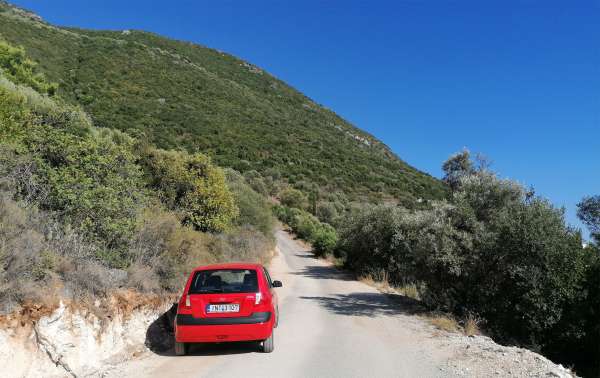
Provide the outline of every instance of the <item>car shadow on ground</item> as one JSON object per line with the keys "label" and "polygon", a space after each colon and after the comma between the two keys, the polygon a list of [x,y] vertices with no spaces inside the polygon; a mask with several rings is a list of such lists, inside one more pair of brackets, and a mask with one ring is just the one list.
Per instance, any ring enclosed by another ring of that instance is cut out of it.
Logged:
{"label": "car shadow on ground", "polygon": [[363,293],[340,294],[332,296],[301,296],[300,298],[306,300],[315,302],[322,306],[334,314],[352,316],[362,316],[375,317],[385,315],[396,315],[403,314],[412,315],[426,312],[420,302],[411,298],[397,294],[393,294],[371,293],[365,292]]}
{"label": "car shadow on ground", "polygon": [[226,342],[228,343],[193,344],[189,345],[186,355],[197,356],[206,356],[227,355],[253,353],[260,353],[259,342]]}
{"label": "car shadow on ground", "polygon": [[[173,326],[178,305],[174,303],[171,308],[150,324],[146,332],[145,344],[147,348],[157,355],[175,357],[174,348],[174,331]],[[229,343],[189,344],[186,355],[197,356],[206,356],[227,355],[249,353],[260,353],[259,342],[227,342]]]}

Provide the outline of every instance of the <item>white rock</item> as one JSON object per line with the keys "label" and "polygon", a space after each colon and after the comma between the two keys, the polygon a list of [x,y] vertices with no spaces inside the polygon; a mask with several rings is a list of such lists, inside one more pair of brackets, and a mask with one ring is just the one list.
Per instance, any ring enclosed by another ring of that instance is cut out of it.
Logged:
{"label": "white rock", "polygon": [[49,315],[41,318],[33,327],[31,334],[18,336],[8,329],[0,329],[0,376],[7,377],[99,376],[112,365],[129,359],[135,351],[143,350],[148,326],[169,308],[150,309],[146,308],[135,310],[126,317],[121,313],[115,314],[102,325],[99,318],[90,314],[73,311],[61,302],[58,308]]}

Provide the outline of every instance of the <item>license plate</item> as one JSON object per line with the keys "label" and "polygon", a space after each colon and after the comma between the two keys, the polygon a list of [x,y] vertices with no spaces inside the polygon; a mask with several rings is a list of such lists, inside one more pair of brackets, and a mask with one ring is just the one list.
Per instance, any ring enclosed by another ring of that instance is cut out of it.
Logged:
{"label": "license plate", "polygon": [[209,313],[226,313],[239,312],[239,304],[209,304],[206,308],[206,312]]}

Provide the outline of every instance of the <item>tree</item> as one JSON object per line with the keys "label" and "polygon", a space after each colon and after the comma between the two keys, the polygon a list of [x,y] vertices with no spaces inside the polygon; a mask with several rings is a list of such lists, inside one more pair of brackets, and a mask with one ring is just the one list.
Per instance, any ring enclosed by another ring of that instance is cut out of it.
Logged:
{"label": "tree", "polygon": [[443,164],[442,168],[445,174],[443,180],[447,184],[449,185],[452,190],[455,190],[459,184],[460,178],[475,172],[474,164],[471,159],[470,153],[466,148],[461,152],[453,155]]}
{"label": "tree", "polygon": [[600,243],[600,195],[596,195],[583,198],[583,200],[577,205],[578,209],[577,214],[579,218],[589,229],[591,231],[592,237],[594,237],[597,243]]}

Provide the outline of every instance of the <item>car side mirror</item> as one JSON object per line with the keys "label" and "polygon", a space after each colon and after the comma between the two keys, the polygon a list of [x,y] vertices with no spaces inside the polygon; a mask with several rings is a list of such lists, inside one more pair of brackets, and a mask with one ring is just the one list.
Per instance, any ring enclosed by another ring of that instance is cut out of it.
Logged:
{"label": "car side mirror", "polygon": [[283,286],[281,281],[276,280],[272,282],[272,286],[275,288],[278,288]]}

